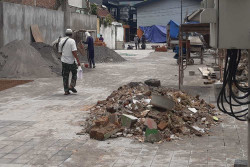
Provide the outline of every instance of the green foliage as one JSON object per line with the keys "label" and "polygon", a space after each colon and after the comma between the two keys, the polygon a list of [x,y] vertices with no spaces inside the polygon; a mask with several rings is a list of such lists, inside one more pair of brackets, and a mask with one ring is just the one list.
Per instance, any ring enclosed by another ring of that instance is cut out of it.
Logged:
{"label": "green foliage", "polygon": [[107,15],[105,19],[102,20],[102,25],[103,23],[106,28],[109,24],[110,26],[114,20],[111,14]]}
{"label": "green foliage", "polygon": [[97,15],[97,5],[95,4],[91,4],[91,11],[90,11],[92,15]]}

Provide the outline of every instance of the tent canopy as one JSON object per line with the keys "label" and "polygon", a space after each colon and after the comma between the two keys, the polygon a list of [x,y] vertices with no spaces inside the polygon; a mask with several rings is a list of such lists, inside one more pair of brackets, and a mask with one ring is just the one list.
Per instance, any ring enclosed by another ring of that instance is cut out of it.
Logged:
{"label": "tent canopy", "polygon": [[139,28],[143,31],[145,36],[147,40],[153,43],[165,43],[166,41],[166,26],[156,25],[152,25],[154,26],[148,26],[144,27],[140,26]]}
{"label": "tent canopy", "polygon": [[171,39],[177,39],[179,34],[179,24],[175,22],[172,20],[170,20],[168,24],[170,27],[170,35]]}

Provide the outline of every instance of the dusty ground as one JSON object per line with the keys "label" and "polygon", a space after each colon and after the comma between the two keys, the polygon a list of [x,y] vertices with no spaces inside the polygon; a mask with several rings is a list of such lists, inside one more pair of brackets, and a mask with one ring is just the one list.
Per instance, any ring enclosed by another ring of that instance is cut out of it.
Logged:
{"label": "dusty ground", "polygon": [[8,89],[14,87],[18,85],[21,85],[27,83],[32,82],[32,80],[15,80],[3,79],[1,80],[0,81],[0,91],[2,91],[6,89]]}
{"label": "dusty ground", "polygon": [[[114,167],[125,166],[179,167],[186,166],[209,166],[213,167],[218,166],[223,167],[232,166],[234,159],[245,159],[247,155],[246,148],[246,123],[239,122],[228,116],[222,116],[222,123],[218,126],[212,128],[210,136],[186,138],[182,140],[159,144],[140,143],[126,138],[111,139],[103,142],[92,140],[87,136],[77,136],[76,133],[80,131],[82,123],[88,116],[87,108],[95,103],[99,100],[105,99],[114,89],[131,81],[143,81],[150,78],[160,79],[163,85],[173,87],[177,87],[178,83],[178,67],[172,53],[151,53],[150,49],[145,51],[120,51],[128,61],[117,64],[97,64],[97,69],[87,70],[84,74],[84,79],[77,82],[77,95],[63,96],[62,78],[41,79],[37,79],[33,82],[22,85],[9,89],[0,92],[0,166],[6,167],[37,166],[60,166],[77,167],[110,166]],[[194,95],[199,94],[208,102],[214,102],[214,97],[212,85],[203,86],[203,81],[197,67],[200,67],[199,60],[195,60],[196,65],[190,66],[185,70],[185,76],[184,89]],[[188,76],[188,70],[195,70],[196,76]],[[205,63],[212,62],[211,57],[205,57]]]}

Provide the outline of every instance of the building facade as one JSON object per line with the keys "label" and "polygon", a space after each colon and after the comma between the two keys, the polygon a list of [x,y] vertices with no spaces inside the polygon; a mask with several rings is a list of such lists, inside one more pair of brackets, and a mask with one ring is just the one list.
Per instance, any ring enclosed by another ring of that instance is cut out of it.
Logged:
{"label": "building facade", "polygon": [[45,8],[50,9],[56,9],[58,7],[59,3],[59,1],[57,0],[3,0],[3,2],[17,3],[20,4],[33,6]]}
{"label": "building facade", "polygon": [[[145,26],[160,25],[166,26],[170,20],[172,20],[178,23],[181,23],[181,1],[179,0],[148,0],[146,1],[135,5],[137,9],[137,27],[141,26]],[[201,4],[201,0],[183,0],[182,5],[182,22],[186,16],[191,13],[200,8]]]}

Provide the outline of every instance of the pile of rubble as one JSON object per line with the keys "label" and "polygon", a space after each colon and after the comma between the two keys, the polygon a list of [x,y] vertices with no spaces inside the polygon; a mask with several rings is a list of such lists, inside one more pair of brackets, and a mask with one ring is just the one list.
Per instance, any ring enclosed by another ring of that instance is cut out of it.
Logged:
{"label": "pile of rubble", "polygon": [[248,55],[247,51],[243,52],[242,53],[242,57],[239,64],[237,71],[237,76],[236,76],[238,81],[244,83],[242,84],[247,84],[248,78]]}
{"label": "pile of rubble", "polygon": [[181,91],[175,90],[160,86],[160,81],[151,79],[144,82],[146,83],[136,82],[132,82],[119,88],[108,96],[106,100],[98,101],[97,104],[90,109],[90,118],[87,120],[85,132],[89,133],[90,137],[99,140],[105,140],[110,137],[112,138],[124,136],[125,137],[131,137],[137,139],[142,142],[144,141],[151,142],[168,141],[179,138],[184,135],[193,135],[201,136],[209,132],[210,127],[218,123],[218,119],[215,115],[215,106],[211,104],[206,103],[203,99],[199,99],[199,96],[193,97]]}

